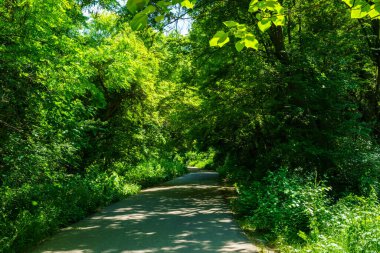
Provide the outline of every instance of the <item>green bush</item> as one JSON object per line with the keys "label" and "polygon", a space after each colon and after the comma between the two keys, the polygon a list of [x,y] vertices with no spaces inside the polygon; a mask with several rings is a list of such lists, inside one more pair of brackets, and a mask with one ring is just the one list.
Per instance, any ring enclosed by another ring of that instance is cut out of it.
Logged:
{"label": "green bush", "polygon": [[147,187],[161,183],[171,179],[178,176],[183,175],[186,171],[186,167],[181,163],[175,161],[164,159],[159,160],[152,160],[146,161],[132,168],[129,168],[124,174],[124,176],[128,182],[133,182],[143,187]]}
{"label": "green bush", "polygon": [[[123,174],[112,171],[108,173],[102,171],[96,166],[89,166],[85,176],[75,175],[52,175],[50,182],[31,184],[24,184],[18,188],[1,187],[0,192],[0,252],[18,252],[26,248],[53,233],[60,228],[77,221],[94,212],[99,208],[138,192],[141,187],[145,187],[160,183],[185,173],[185,167],[178,162],[167,160],[154,160],[147,161],[127,170]],[[113,165],[121,170],[123,163]]]}
{"label": "green bush", "polygon": [[240,195],[237,206],[240,213],[243,213],[248,216],[251,223],[256,229],[275,235],[280,235],[287,241],[299,241],[298,232],[303,231],[310,232],[318,222],[321,219],[328,215],[324,208],[328,202],[327,194],[329,188],[317,183],[310,177],[303,179],[289,173],[287,169],[283,168],[275,172],[270,172],[266,178],[261,182],[254,182],[248,187],[238,187],[238,191]]}
{"label": "green bush", "polygon": [[271,172],[261,182],[254,182],[247,186],[237,185],[239,197],[234,206],[237,212],[245,217],[245,221],[258,232],[263,232],[269,240],[275,241],[282,252],[313,252],[317,253],[326,252],[345,252],[349,253],[370,252],[380,252],[380,207],[376,193],[373,188],[369,197],[362,197],[351,195],[339,199],[336,203],[332,203],[328,196],[330,188],[316,181],[315,177],[309,176],[299,176],[283,168],[275,172]]}
{"label": "green bush", "polygon": [[213,161],[215,154],[215,152],[211,149],[207,152],[202,152],[190,151],[185,154],[185,159],[187,162],[185,163],[189,166],[199,168],[207,168],[212,167]]}
{"label": "green bush", "polygon": [[221,164],[217,167],[216,171],[224,178],[229,182],[238,182],[242,184],[242,185],[246,185],[250,178],[249,171],[245,170],[244,170],[242,166],[238,166],[236,161],[236,157],[232,156],[229,154],[224,158],[218,158],[224,162],[218,161],[216,162]]}
{"label": "green bush", "polygon": [[334,205],[328,208],[332,218],[321,220],[319,224],[320,230],[312,237],[300,233],[300,235],[305,241],[303,245],[283,246],[284,252],[308,252],[323,253],[334,252],[338,253],[380,252],[380,208],[377,197],[374,190],[371,196],[366,198],[350,195],[341,199]]}
{"label": "green bush", "polygon": [[96,176],[90,175],[85,178],[78,175],[65,177],[50,183],[38,184],[33,185],[29,184],[25,184],[20,188],[13,189],[9,188],[2,188],[0,197],[1,201],[0,216],[0,252],[8,252],[19,251],[42,239],[62,227],[83,218],[86,215],[93,212],[98,208],[137,192],[139,191],[139,186],[134,184],[128,184],[121,176],[114,174],[109,175],[101,173]]}

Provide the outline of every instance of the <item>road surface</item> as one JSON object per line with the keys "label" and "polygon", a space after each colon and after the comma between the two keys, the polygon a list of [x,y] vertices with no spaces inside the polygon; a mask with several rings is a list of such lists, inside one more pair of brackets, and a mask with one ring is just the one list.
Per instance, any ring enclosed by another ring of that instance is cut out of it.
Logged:
{"label": "road surface", "polygon": [[171,181],[159,187],[148,189],[136,195],[109,206],[99,213],[85,219],[65,229],[43,243],[31,252],[36,253],[64,252],[69,253],[115,253],[119,252],[138,253],[156,253],[161,252],[165,253],[176,252],[180,253],[195,252],[261,252],[260,249],[250,243],[237,226],[221,194],[221,188],[218,184],[218,174],[214,172],[195,172]]}

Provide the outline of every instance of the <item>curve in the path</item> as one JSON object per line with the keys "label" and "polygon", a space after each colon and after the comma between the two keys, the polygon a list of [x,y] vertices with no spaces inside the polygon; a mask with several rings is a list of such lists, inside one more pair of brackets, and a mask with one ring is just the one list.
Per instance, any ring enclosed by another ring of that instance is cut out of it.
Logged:
{"label": "curve in the path", "polygon": [[142,253],[175,252],[183,253],[192,252],[259,252],[259,250],[247,240],[233,220],[230,212],[223,199],[217,182],[218,174],[214,172],[201,172],[197,173],[191,173],[171,181],[162,186],[145,190],[140,194],[136,195],[105,208],[102,212],[87,218],[62,231],[35,249],[33,253],[65,252],[76,253],[115,253],[119,252]]}

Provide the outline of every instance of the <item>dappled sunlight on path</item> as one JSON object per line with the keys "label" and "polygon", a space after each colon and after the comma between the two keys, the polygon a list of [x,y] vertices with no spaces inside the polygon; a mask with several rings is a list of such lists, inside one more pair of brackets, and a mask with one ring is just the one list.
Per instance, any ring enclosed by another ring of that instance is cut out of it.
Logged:
{"label": "dappled sunlight on path", "polygon": [[100,252],[111,253],[121,252],[144,253],[169,252],[258,252],[257,248],[248,242],[235,223],[225,204],[220,191],[221,187],[217,185],[217,173],[209,172],[192,173],[169,182],[160,187],[145,190],[140,194],[119,202],[106,208],[100,213],[86,219],[66,229],[43,244],[33,253],[64,252],[77,253],[81,252],[90,253]]}

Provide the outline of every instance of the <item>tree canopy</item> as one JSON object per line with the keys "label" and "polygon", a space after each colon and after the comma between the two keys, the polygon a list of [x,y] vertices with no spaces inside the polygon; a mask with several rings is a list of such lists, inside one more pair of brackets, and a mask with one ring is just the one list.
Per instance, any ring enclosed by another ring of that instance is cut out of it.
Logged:
{"label": "tree canopy", "polygon": [[[244,0],[240,1],[168,0],[161,1],[137,0],[120,1],[112,0],[2,0],[0,6],[0,252],[19,252],[41,240],[53,232],[112,202],[137,192],[140,187],[147,187],[184,173],[186,165],[197,165],[216,170],[235,187],[239,197],[232,205],[248,227],[266,235],[286,252],[376,252],[380,250],[378,239],[380,229],[378,207],[380,157],[379,153],[380,131],[380,1],[374,0]],[[192,26],[187,35],[167,30],[180,22],[189,22]]]}

